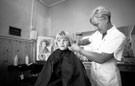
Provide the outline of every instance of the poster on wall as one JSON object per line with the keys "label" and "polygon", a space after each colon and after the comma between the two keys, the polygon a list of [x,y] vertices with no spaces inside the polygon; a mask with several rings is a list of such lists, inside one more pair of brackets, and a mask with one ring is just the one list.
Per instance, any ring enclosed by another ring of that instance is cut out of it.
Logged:
{"label": "poster on wall", "polygon": [[53,50],[53,38],[49,37],[38,36],[37,41],[37,54],[36,58],[37,56],[36,60],[39,61],[47,61],[47,60],[49,56],[52,52]]}

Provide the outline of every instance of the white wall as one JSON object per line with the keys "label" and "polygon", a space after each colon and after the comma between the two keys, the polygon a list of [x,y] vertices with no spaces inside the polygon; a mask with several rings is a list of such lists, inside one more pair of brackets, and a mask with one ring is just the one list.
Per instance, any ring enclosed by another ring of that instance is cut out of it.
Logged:
{"label": "white wall", "polygon": [[[30,35],[31,23],[32,25],[37,31],[39,35],[46,36],[49,34],[49,26],[50,26],[48,22],[49,20],[50,22],[48,12],[48,7],[47,7],[41,3],[40,4],[39,0],[34,0],[35,1],[34,4],[33,16],[32,13],[32,8],[33,0],[4,0],[0,0],[0,35],[4,36],[8,36],[17,38],[26,39],[30,39]],[[21,37],[13,36],[14,35],[9,35],[9,26],[17,27],[18,28],[22,29]],[[34,17],[31,17],[32,16]]]}
{"label": "white wall", "polygon": [[28,38],[29,36],[30,19],[31,5],[31,0],[1,0],[0,3],[0,35],[9,36],[8,32],[9,30],[9,26],[12,26],[22,29],[22,38]]}
{"label": "white wall", "polygon": [[93,9],[98,6],[100,5],[104,6],[109,9],[112,13],[112,23],[116,25],[117,26],[123,26],[135,24],[135,9],[134,11],[135,5],[135,1],[133,0],[67,0],[59,4],[53,6],[49,8],[49,13],[51,17],[51,31],[50,35],[54,36],[57,33],[61,30],[63,30],[71,32],[71,33],[78,32],[93,30],[93,28],[91,24],[90,26],[89,19],[90,15],[92,10]]}
{"label": "white wall", "polygon": [[36,0],[35,0],[36,2],[35,3],[34,9],[34,13],[33,17],[34,15],[33,23],[33,27],[36,28],[36,29],[38,33],[38,35],[43,36],[49,36],[50,31],[49,33],[50,26],[50,22],[49,11],[48,7],[46,7],[43,3],[39,2],[39,0],[38,1]]}

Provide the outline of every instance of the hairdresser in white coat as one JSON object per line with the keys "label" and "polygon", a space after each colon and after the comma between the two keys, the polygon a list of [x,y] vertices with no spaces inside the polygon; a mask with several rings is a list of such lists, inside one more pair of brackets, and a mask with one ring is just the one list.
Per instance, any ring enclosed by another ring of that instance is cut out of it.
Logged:
{"label": "hairdresser in white coat", "polygon": [[94,9],[90,18],[90,23],[96,27],[97,31],[94,32],[88,39],[80,41],[79,44],[81,44],[86,43],[84,44],[90,43],[90,46],[88,46],[87,50],[83,49],[77,44],[73,44],[71,45],[71,49],[76,52],[78,52],[86,57],[87,57],[88,60],[92,61],[91,70],[91,76],[90,74],[92,86],[121,86],[121,79],[119,70],[117,67],[117,61],[121,61],[124,48],[126,43],[126,39],[125,35],[118,30],[111,22],[111,12],[104,7],[102,6],[100,6]]}

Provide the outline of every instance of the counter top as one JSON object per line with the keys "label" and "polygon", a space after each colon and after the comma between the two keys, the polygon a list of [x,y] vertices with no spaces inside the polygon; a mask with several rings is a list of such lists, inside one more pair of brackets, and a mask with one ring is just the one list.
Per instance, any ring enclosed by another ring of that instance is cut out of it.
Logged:
{"label": "counter top", "polygon": [[135,72],[135,59],[133,58],[124,58],[122,62],[118,62],[117,65],[120,70],[120,71],[127,72]]}

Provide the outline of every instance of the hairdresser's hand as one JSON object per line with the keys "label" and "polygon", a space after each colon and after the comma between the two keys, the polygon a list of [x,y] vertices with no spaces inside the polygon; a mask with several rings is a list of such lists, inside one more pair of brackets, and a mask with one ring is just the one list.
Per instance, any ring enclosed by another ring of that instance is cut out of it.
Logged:
{"label": "hairdresser's hand", "polygon": [[71,46],[72,51],[79,52],[80,51],[80,47],[76,44],[74,42]]}

